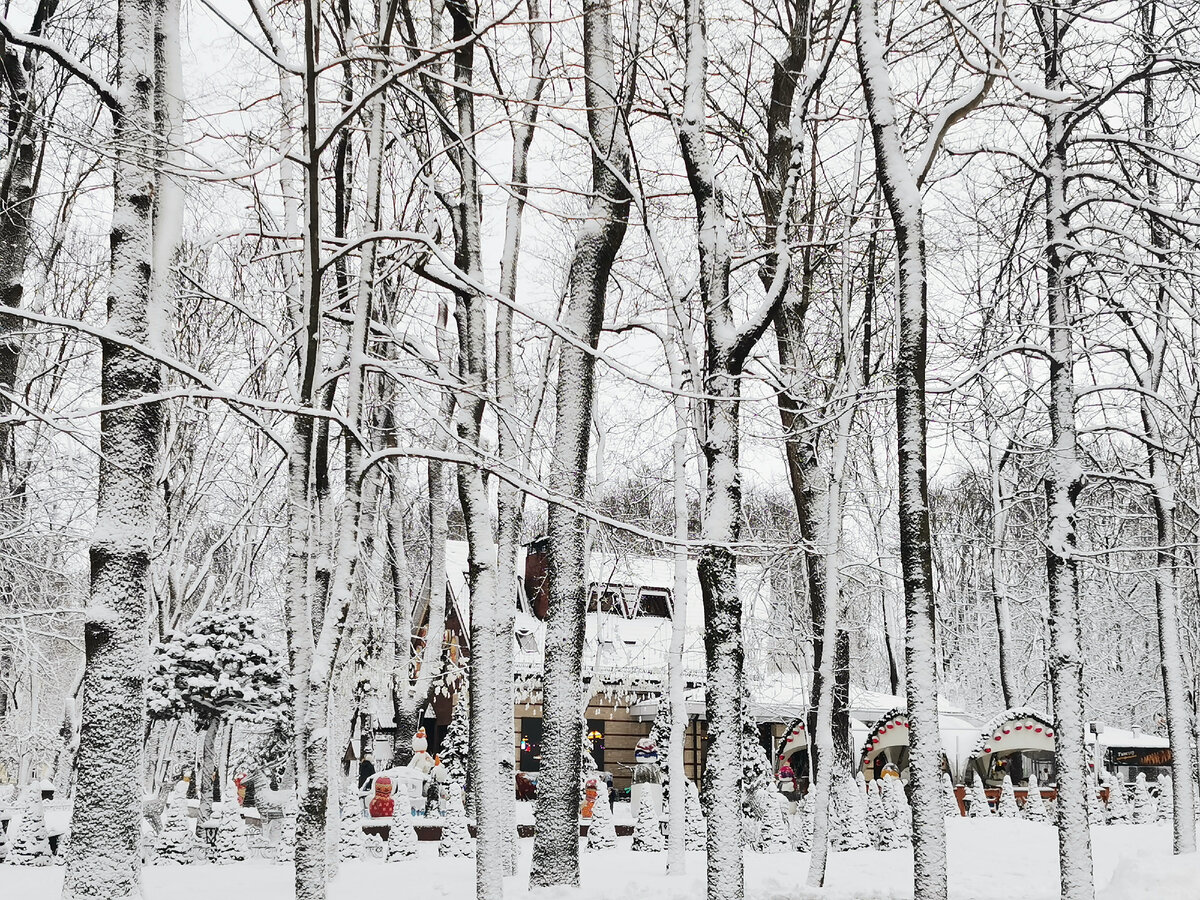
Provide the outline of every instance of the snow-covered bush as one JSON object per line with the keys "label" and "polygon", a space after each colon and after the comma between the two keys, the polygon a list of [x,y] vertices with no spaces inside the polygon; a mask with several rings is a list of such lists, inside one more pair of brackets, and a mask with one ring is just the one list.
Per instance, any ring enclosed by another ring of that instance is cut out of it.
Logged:
{"label": "snow-covered bush", "polygon": [[1157,817],[1157,806],[1154,798],[1149,791],[1144,773],[1137,773],[1133,793],[1133,809],[1132,816],[1134,824],[1146,824],[1154,822]]}
{"label": "snow-covered bush", "polygon": [[831,839],[832,848],[836,851],[846,851],[866,848],[871,845],[867,822],[866,797],[865,781],[861,772],[855,781],[845,777],[838,778],[834,784],[833,797],[833,806],[834,810]]}
{"label": "snow-covered bush", "polygon": [[245,823],[239,811],[233,810],[224,815],[220,821],[216,830],[215,841],[211,855],[213,863],[228,864],[244,861],[247,857],[247,835]]}
{"label": "snow-covered bush", "polygon": [[616,831],[607,789],[601,781],[592,809],[592,813],[588,828],[586,846],[588,850],[601,850],[610,849],[616,845]]}
{"label": "snow-covered bush", "polygon": [[162,818],[162,826],[154,843],[154,856],[157,863],[191,864],[196,860],[200,849],[189,827],[186,798],[178,792],[171,795]]}
{"label": "snow-covered bush", "polygon": [[1088,782],[1088,803],[1087,808],[1089,825],[1106,825],[1106,811],[1100,795],[1100,787],[1094,773],[1089,773]]}
{"label": "snow-covered bush", "polygon": [[760,799],[755,803],[760,815],[760,830],[756,850],[763,853],[781,853],[790,850],[791,843],[787,820],[783,807],[784,797],[777,792],[769,789],[762,792]]}
{"label": "snow-covered bush", "polygon": [[973,818],[980,817],[988,817],[992,816],[992,812],[990,808],[983,783],[981,779],[976,778],[971,790],[971,798],[968,811],[968,815]]}
{"label": "snow-covered bush", "polygon": [[900,849],[911,846],[911,813],[901,780],[893,778],[882,779],[882,801],[884,816],[881,824],[880,843],[879,849],[884,850]]}
{"label": "snow-covered bush", "polygon": [[441,857],[467,857],[475,855],[474,841],[471,837],[465,811],[461,786],[452,781],[449,787],[447,803],[442,825],[442,832],[437,854]]}
{"label": "snow-covered bush", "polygon": [[418,850],[418,839],[413,824],[408,802],[395,804],[393,815],[390,822],[389,835],[387,845],[387,861],[391,862],[416,857]]}
{"label": "snow-covered bush", "polygon": [[633,837],[632,850],[636,852],[658,852],[665,849],[665,843],[658,816],[653,803],[648,793],[643,793],[639,807]]}
{"label": "snow-covered bush", "polygon": [[275,858],[277,862],[287,864],[294,863],[297,839],[297,820],[295,814],[289,814],[284,817],[279,842],[275,849]]}
{"label": "snow-covered bush", "polygon": [[690,851],[705,851],[707,846],[707,825],[704,815],[698,789],[695,783],[689,779],[686,783],[685,812],[685,848]]}
{"label": "snow-covered bush", "polygon": [[948,817],[957,818],[961,817],[961,813],[954,787],[949,773],[943,773],[943,790],[945,810],[945,815]]}
{"label": "snow-covered bush", "polygon": [[1002,785],[1000,797],[997,805],[996,812],[1000,817],[1013,818],[1019,817],[1020,811],[1016,799],[1011,777],[1005,773]]}
{"label": "snow-covered bush", "polygon": [[7,857],[7,862],[15,865],[30,866],[45,866],[51,863],[52,855],[45,824],[43,802],[35,793],[30,793],[22,812],[15,836],[12,841]]}
{"label": "snow-covered bush", "polygon": [[342,806],[339,829],[338,858],[343,861],[363,859],[366,845],[364,832],[362,830],[362,816],[358,801],[352,798],[349,802]]}
{"label": "snow-covered bush", "polygon": [[1170,774],[1162,774],[1157,781],[1159,792],[1157,807],[1157,821],[1173,821],[1174,811],[1173,784]]}
{"label": "snow-covered bush", "polygon": [[1024,819],[1035,822],[1049,822],[1049,816],[1046,805],[1042,797],[1038,781],[1035,775],[1031,775],[1028,780],[1025,803],[1021,812]]}
{"label": "snow-covered bush", "polygon": [[1106,772],[1103,777],[1103,783],[1108,792],[1107,797],[1108,823],[1124,823],[1129,821],[1131,813],[1123,787],[1111,773]]}
{"label": "snow-covered bush", "polygon": [[884,822],[885,812],[881,795],[881,782],[875,778],[867,787],[866,793],[867,809],[867,824],[868,834],[872,846],[879,846],[882,832],[885,826]]}

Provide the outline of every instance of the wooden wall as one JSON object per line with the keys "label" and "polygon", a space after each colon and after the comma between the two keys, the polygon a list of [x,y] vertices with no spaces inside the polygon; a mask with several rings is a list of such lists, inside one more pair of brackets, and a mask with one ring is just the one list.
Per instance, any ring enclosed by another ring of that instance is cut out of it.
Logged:
{"label": "wooden wall", "polygon": [[[635,748],[638,741],[648,735],[652,725],[652,721],[637,721],[630,714],[628,705],[604,694],[594,695],[586,711],[586,718],[604,721],[604,769],[612,773],[615,787],[619,790],[630,787]],[[685,767],[689,777],[699,783],[704,757],[705,722],[692,720],[686,733],[685,744]],[[522,718],[541,718],[542,710],[540,703],[517,703],[514,710],[514,759],[519,767]],[[660,753],[665,753],[665,748],[660,748]]]}

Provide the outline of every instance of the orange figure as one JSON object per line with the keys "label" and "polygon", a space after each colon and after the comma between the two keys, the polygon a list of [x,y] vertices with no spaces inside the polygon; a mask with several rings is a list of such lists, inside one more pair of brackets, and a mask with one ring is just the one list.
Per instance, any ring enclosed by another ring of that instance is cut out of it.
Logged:
{"label": "orange figure", "polygon": [[596,779],[592,778],[586,782],[585,793],[585,802],[581,814],[583,818],[591,818],[593,813],[593,808],[597,798],[598,792],[598,785]]}

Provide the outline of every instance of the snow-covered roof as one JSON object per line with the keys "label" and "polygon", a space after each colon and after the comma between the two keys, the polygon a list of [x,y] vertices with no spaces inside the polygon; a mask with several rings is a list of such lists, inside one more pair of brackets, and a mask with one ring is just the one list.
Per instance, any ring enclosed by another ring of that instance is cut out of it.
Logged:
{"label": "snow-covered roof", "polygon": [[[1166,749],[1170,747],[1169,739],[1164,736],[1146,734],[1137,729],[1129,730],[1104,725],[1099,736],[1101,746],[1108,748]],[[1095,743],[1096,736],[1089,731],[1085,735],[1085,740],[1088,745]]]}
{"label": "snow-covered roof", "polygon": [[[583,673],[605,683],[617,682],[630,684],[665,683],[672,619],[650,616],[630,618],[617,613],[593,612],[586,616]],[[588,583],[672,589],[674,581],[674,562],[670,557],[660,558],[593,551],[588,564]],[[703,604],[695,560],[688,560],[688,591],[684,608],[686,627],[683,664],[686,678],[691,684],[703,683],[705,672]],[[738,566],[738,579],[747,630],[764,628],[773,608],[768,571],[759,565],[743,562]],[[514,664],[517,675],[538,675],[542,674],[546,623],[525,611],[517,612],[514,637]],[[469,629],[470,619],[466,541],[447,542],[447,580],[450,597],[464,627]],[[523,573],[525,553],[522,548],[518,558],[518,571]],[[748,640],[747,655],[751,659],[757,651]]]}
{"label": "snow-covered roof", "polygon": [[1009,750],[1035,750],[1054,749],[1054,727],[1044,713],[1027,707],[1007,709],[994,717],[980,730],[979,737],[971,753],[972,758],[995,752],[1000,753]]}

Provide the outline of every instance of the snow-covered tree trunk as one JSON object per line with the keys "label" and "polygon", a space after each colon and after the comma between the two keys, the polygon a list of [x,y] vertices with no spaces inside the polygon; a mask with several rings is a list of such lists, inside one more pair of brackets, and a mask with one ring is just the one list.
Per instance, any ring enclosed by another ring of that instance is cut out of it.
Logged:
{"label": "snow-covered tree trunk", "polygon": [[[2,184],[5,189],[0,206],[0,303],[10,309],[20,309],[23,300],[25,272],[34,202],[34,186],[37,145],[42,135],[32,83],[35,67],[33,54],[29,52],[24,60],[18,51],[0,39],[0,54],[9,93],[8,135]],[[21,324],[17,317],[0,314],[0,492],[4,497],[18,495],[14,430],[6,420],[12,409],[11,395],[15,387],[23,345],[18,335]],[[53,4],[41,1],[30,32],[38,36]]]}
{"label": "snow-covered tree trunk", "polygon": [[692,382],[681,359],[665,346],[670,363],[674,393],[672,400],[675,420],[675,430],[672,440],[673,533],[676,543],[673,549],[673,607],[668,659],[668,691],[665,700],[670,706],[670,726],[666,751],[669,806],[667,840],[667,875],[684,875],[686,865],[686,806],[687,776],[685,768],[685,742],[688,723],[685,689],[684,650],[687,623],[688,565],[687,440],[688,426],[690,418],[689,402],[682,392]]}
{"label": "snow-covered tree trunk", "polygon": [[[1142,389],[1138,395],[1147,453],[1156,527],[1156,565],[1154,573],[1161,672],[1171,753],[1172,781],[1184,788],[1190,783],[1192,768],[1191,719],[1180,635],[1180,606],[1176,572],[1179,566],[1175,484],[1172,475],[1173,464],[1165,444],[1155,399],[1161,386],[1171,325],[1170,299],[1165,284],[1155,285],[1154,331],[1152,340],[1142,343],[1148,357],[1138,379]],[[1181,789],[1173,793],[1174,853],[1190,853],[1196,851],[1196,812],[1192,790]],[[1142,140],[1154,142],[1159,120],[1154,78],[1145,78],[1142,89]],[[1139,5],[1139,25],[1146,57],[1152,61],[1155,50],[1155,3],[1149,2]],[[1149,216],[1150,244],[1165,273],[1169,265],[1167,228],[1153,212]],[[1145,155],[1143,165],[1147,191],[1153,203],[1158,203],[1158,170],[1151,156]]]}
{"label": "snow-covered tree trunk", "polygon": [[72,819],[72,838],[63,891],[64,898],[94,897],[121,900],[139,896],[141,793],[135,788],[144,770],[145,678],[147,664],[149,567],[154,526],[153,493],[159,449],[161,404],[152,399],[162,388],[158,365],[129,344],[145,346],[151,340],[150,277],[152,266],[153,145],[154,37],[155,10],[152,0],[120,0],[117,11],[117,99],[112,105],[115,154],[106,338],[102,340],[100,458],[97,522],[91,548],[91,590],[84,622],[85,667],[77,786]]}
{"label": "snow-covered tree trunk", "polygon": [[[1080,626],[1075,520],[1077,499],[1083,483],[1082,464],[1077,444],[1074,371],[1075,360],[1068,263],[1071,245],[1066,192],[1068,135],[1066,115],[1052,110],[1047,119],[1045,176],[1046,198],[1046,302],[1049,330],[1049,412],[1051,445],[1045,482],[1047,509],[1046,561],[1050,620],[1050,676],[1054,702],[1061,896],[1063,900],[1089,900],[1094,894],[1090,836],[1087,807],[1087,757],[1084,744],[1083,655]],[[1059,70],[1061,27],[1056,21],[1045,28],[1045,86],[1052,91],[1065,90],[1066,82]]]}
{"label": "snow-covered tree trunk", "polygon": [[[512,631],[505,632],[508,617],[499,613],[501,602],[497,594],[497,548],[482,465],[463,464],[458,467],[458,490],[468,541],[468,582],[470,594],[470,735],[469,777],[477,826],[476,895],[481,900],[497,900],[503,895],[503,877],[509,872],[511,832],[505,820],[504,780],[500,777],[502,749],[510,742],[499,739],[511,731],[511,677],[505,685],[499,657],[511,653]],[[459,177],[459,191],[453,211],[455,219],[455,263],[471,285],[483,282],[481,238],[482,201],[475,154],[474,45],[475,12],[467,0],[450,0],[446,6],[453,24],[455,86],[453,92],[458,142],[452,151]],[[481,427],[488,387],[488,324],[484,297],[471,287],[456,291],[456,315],[459,337],[459,380],[464,389],[457,393],[453,423],[461,453],[482,458]]]}
{"label": "snow-covered tree trunk", "polygon": [[[845,744],[849,728],[844,726],[840,741],[835,739],[835,691],[837,687],[836,667],[843,643],[848,657],[848,643],[838,640],[846,633],[840,630],[841,545],[843,509],[841,488],[849,450],[850,434],[856,406],[854,397],[857,392],[859,367],[851,365],[846,394],[850,399],[846,401],[837,419],[838,431],[833,448],[828,481],[825,492],[822,557],[824,596],[822,641],[825,651],[822,656],[820,677],[821,691],[818,698],[816,729],[810,739],[814,741],[816,768],[812,794],[814,804],[812,853],[807,878],[809,887],[823,887],[831,831],[830,812],[835,780],[846,781],[850,778],[849,757]],[[842,312],[843,324],[842,339],[848,344],[851,339],[848,308],[844,303]]]}
{"label": "snow-covered tree trunk", "polygon": [[[584,520],[566,506],[551,504],[548,515],[550,592],[545,651],[542,762],[539,777],[531,884],[535,887],[579,884],[578,831],[582,690],[582,652],[587,594]],[[561,324],[566,332],[589,347],[597,346],[609,273],[625,236],[631,196],[629,189],[630,155],[616,75],[610,0],[585,0],[583,17],[585,86],[589,133],[592,143],[592,202],[578,233],[569,274],[568,297]],[[580,347],[564,342],[560,350],[555,431],[548,482],[570,501],[583,499],[588,466],[595,357]]]}
{"label": "snow-covered tree trunk", "polygon": [[730,247],[705,138],[704,78],[707,56],[702,0],[688,0],[687,15],[686,94],[679,127],[680,142],[697,210],[701,273],[701,297],[705,314],[706,364],[704,375],[705,434],[702,448],[707,466],[706,500],[701,549],[697,566],[705,613],[708,745],[706,763],[710,809],[708,820],[707,876],[709,900],[740,900],[744,893],[741,735],[740,728],[744,672],[742,605],[737,583],[737,564],[732,545],[736,542],[740,527],[739,408],[741,359],[735,356],[729,340],[733,327],[729,304]]}
{"label": "snow-covered tree trunk", "polygon": [[[698,571],[705,613],[705,640],[707,671],[707,716],[709,741],[706,765],[709,793],[707,892],[709,900],[740,900],[744,893],[741,729],[744,664],[741,599],[738,591],[735,546],[739,536],[741,513],[739,449],[740,377],[746,359],[774,315],[787,282],[786,213],[777,221],[767,267],[772,274],[764,279],[767,296],[740,328],[734,324],[730,300],[731,247],[711,153],[707,145],[706,99],[707,25],[703,0],[691,0],[686,4],[684,28],[685,62],[683,106],[677,117],[676,130],[696,211],[700,296],[703,307],[706,351],[703,378],[704,408],[701,444],[706,467],[705,506]],[[778,201],[779,210],[789,209],[794,192],[790,182]]]}
{"label": "snow-covered tree trunk", "polygon": [[[541,98],[548,76],[546,35],[538,0],[526,0],[529,17],[530,71],[520,112],[509,124],[513,142],[509,201],[507,205],[499,287],[501,295],[515,302],[517,294],[517,272],[520,255],[523,217],[528,194],[529,154],[535,133]],[[524,495],[511,481],[500,479],[497,491],[496,533],[497,541],[497,630],[508,636],[499,646],[494,675],[506,697],[506,707],[512,709],[514,672],[512,637],[514,630],[518,586],[517,564],[524,510]],[[525,425],[515,409],[515,379],[513,363],[513,308],[503,302],[497,307],[495,350],[495,388],[498,429],[497,453],[504,463],[517,469],[528,458],[527,441],[520,438]],[[513,749],[509,730],[501,730],[502,752],[507,763],[499,777],[503,782],[503,821],[516,823],[515,784],[512,775]],[[513,841],[509,874],[516,874],[517,846]]]}
{"label": "snow-covered tree trunk", "polygon": [[204,823],[209,821],[212,817],[214,801],[214,784],[213,773],[216,766],[217,748],[217,740],[220,729],[220,719],[214,716],[203,726],[200,758],[198,768],[198,776],[199,809],[198,822]]}
{"label": "snow-covered tree trunk", "polygon": [[1003,547],[1006,534],[1009,509],[1004,493],[1003,466],[1008,456],[1007,452],[996,446],[993,435],[989,435],[989,466],[992,519],[992,538],[989,550],[989,586],[992,598],[998,640],[997,651],[1001,691],[1005,708],[1013,708],[1019,704],[1016,682],[1016,665],[1013,659],[1013,644],[1011,614],[1007,591],[1003,586]]}
{"label": "snow-covered tree trunk", "polygon": [[943,814],[935,623],[926,460],[925,382],[927,326],[925,252],[920,188],[904,155],[875,0],[855,0],[857,56],[875,149],[877,174],[894,226],[897,249],[898,295],[897,357],[895,366],[899,481],[899,532],[906,615],[905,646],[907,708],[910,726],[910,764],[913,798],[914,888],[916,900],[941,900],[947,896],[945,822]]}

